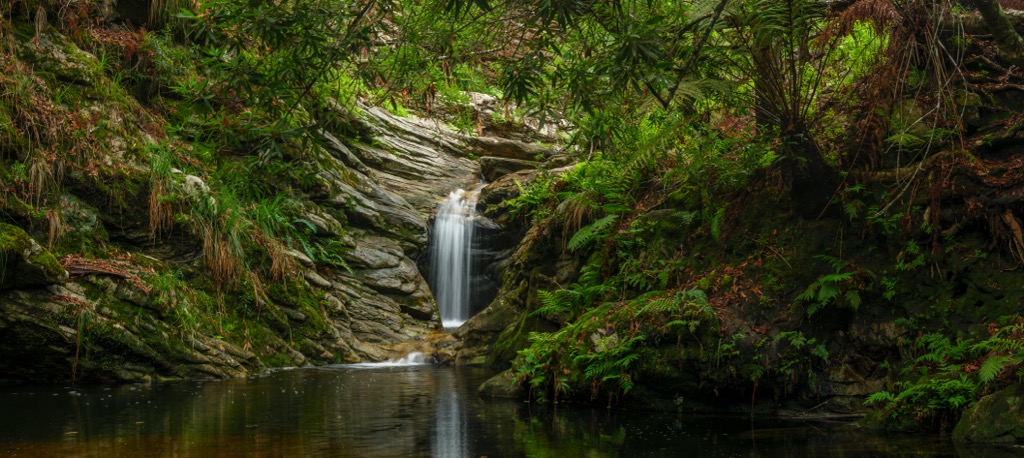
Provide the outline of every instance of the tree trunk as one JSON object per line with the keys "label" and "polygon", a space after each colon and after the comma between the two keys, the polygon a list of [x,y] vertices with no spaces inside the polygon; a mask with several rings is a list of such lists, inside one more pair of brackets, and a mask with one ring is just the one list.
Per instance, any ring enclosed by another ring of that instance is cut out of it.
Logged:
{"label": "tree trunk", "polygon": [[797,214],[806,219],[816,219],[825,211],[835,194],[841,180],[838,172],[825,162],[815,141],[804,131],[784,135],[782,139],[790,157],[785,159],[781,164],[786,172],[790,175],[791,195]]}

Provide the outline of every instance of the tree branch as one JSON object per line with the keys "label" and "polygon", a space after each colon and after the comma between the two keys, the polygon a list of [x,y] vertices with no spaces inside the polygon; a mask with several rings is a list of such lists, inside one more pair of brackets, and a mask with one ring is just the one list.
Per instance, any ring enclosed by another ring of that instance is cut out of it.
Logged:
{"label": "tree branch", "polygon": [[721,0],[715,7],[710,23],[698,42],[690,54],[686,62],[677,72],[677,77],[675,82],[669,90],[667,97],[664,98],[658,97],[664,108],[668,108],[672,101],[681,84],[682,80],[696,62],[702,48],[709,38],[726,5],[729,0]]}
{"label": "tree branch", "polygon": [[899,182],[910,178],[920,171],[930,169],[942,160],[955,156],[956,152],[952,150],[948,150],[929,156],[921,161],[907,166],[894,169],[870,172],[864,172],[852,171],[851,173],[859,182],[868,183],[890,183]]}

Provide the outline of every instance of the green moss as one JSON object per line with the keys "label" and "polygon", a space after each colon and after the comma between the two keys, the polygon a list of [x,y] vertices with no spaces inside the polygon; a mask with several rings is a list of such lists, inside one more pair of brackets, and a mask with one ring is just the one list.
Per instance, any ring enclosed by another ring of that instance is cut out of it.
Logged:
{"label": "green moss", "polygon": [[4,253],[13,253],[23,251],[30,247],[30,241],[28,235],[22,229],[12,225],[4,223],[0,223],[0,250]]}
{"label": "green moss", "polygon": [[[16,226],[0,222],[0,285],[5,285],[10,282],[20,282],[28,284],[36,284],[61,281],[65,278],[66,274],[62,266],[52,254],[34,242],[24,230]],[[19,264],[19,259],[37,272],[13,271],[14,267]]]}
{"label": "green moss", "polygon": [[289,367],[295,365],[295,361],[284,352],[283,351],[267,356],[261,357],[260,360],[265,366],[271,368]]}
{"label": "green moss", "polygon": [[43,250],[29,257],[28,260],[31,264],[41,267],[46,273],[47,277],[54,278],[58,278],[63,276],[65,272],[62,265],[60,263],[49,251]]}
{"label": "green moss", "polygon": [[16,153],[27,149],[29,145],[28,140],[19,134],[15,128],[13,121],[8,114],[13,110],[0,100],[0,153],[4,153],[0,157],[14,157]]}
{"label": "green moss", "polygon": [[1016,384],[984,398],[962,416],[953,432],[953,438],[955,442],[966,443],[1015,444],[1024,443],[1024,386]]}
{"label": "green moss", "polygon": [[523,313],[516,324],[505,329],[497,338],[488,357],[488,365],[495,367],[507,367],[516,357],[519,351],[530,347],[529,336],[531,332],[555,332],[558,328],[554,324],[542,318]]}

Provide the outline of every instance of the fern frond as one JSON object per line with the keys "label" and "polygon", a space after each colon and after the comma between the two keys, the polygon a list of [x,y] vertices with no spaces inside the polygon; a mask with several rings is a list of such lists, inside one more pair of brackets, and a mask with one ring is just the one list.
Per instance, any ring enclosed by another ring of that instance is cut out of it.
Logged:
{"label": "fern frond", "polygon": [[886,403],[891,403],[895,402],[895,398],[890,392],[886,391],[879,391],[868,396],[863,403],[865,405],[871,405],[885,402]]}
{"label": "fern frond", "polygon": [[839,296],[840,292],[840,288],[837,284],[828,282],[821,282],[816,297],[818,303],[823,305],[829,303]]}
{"label": "fern frond", "polygon": [[848,290],[844,296],[845,302],[847,306],[855,310],[857,310],[861,304],[861,298],[858,292],[854,290]]}
{"label": "fern frond", "polygon": [[576,251],[602,235],[606,235],[606,230],[617,220],[618,215],[612,214],[601,218],[577,231],[570,240],[567,247],[570,251]]}
{"label": "fern frond", "polygon": [[624,393],[628,393],[632,389],[634,385],[632,379],[628,375],[626,376],[618,377],[618,380],[620,388]]}
{"label": "fern frond", "polygon": [[613,365],[616,368],[622,370],[627,370],[634,361],[639,358],[639,354],[634,352],[633,352],[615,361]]}
{"label": "fern frond", "polygon": [[817,291],[817,284],[812,284],[806,288],[803,292],[796,297],[797,300],[802,301],[812,301],[815,299]]}
{"label": "fern frond", "polygon": [[549,290],[538,290],[537,293],[542,306],[530,314],[533,316],[543,316],[571,312],[574,307],[573,300],[574,292],[563,290],[547,291]]}
{"label": "fern frond", "polygon": [[989,383],[996,379],[1001,372],[1006,368],[1011,359],[1009,356],[994,356],[985,360],[978,372],[979,379],[984,383]]}

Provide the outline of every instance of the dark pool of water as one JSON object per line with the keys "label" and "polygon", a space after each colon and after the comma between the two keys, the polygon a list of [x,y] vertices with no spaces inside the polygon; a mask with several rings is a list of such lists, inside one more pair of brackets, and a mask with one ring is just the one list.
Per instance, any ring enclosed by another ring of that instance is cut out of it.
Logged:
{"label": "dark pool of water", "polygon": [[406,457],[425,456],[448,457],[603,457],[664,456],[709,457],[862,457],[888,456],[925,457],[990,456],[978,451],[956,451],[946,439],[927,436],[879,436],[821,424],[751,424],[749,420],[694,417],[561,406],[533,406],[517,401],[479,399],[474,390],[489,374],[479,370],[417,366],[409,367],[330,367],[281,371],[259,378],[211,382],[182,382],[78,389],[16,385],[0,385],[0,457],[68,456],[127,457],[145,456],[288,457]]}

